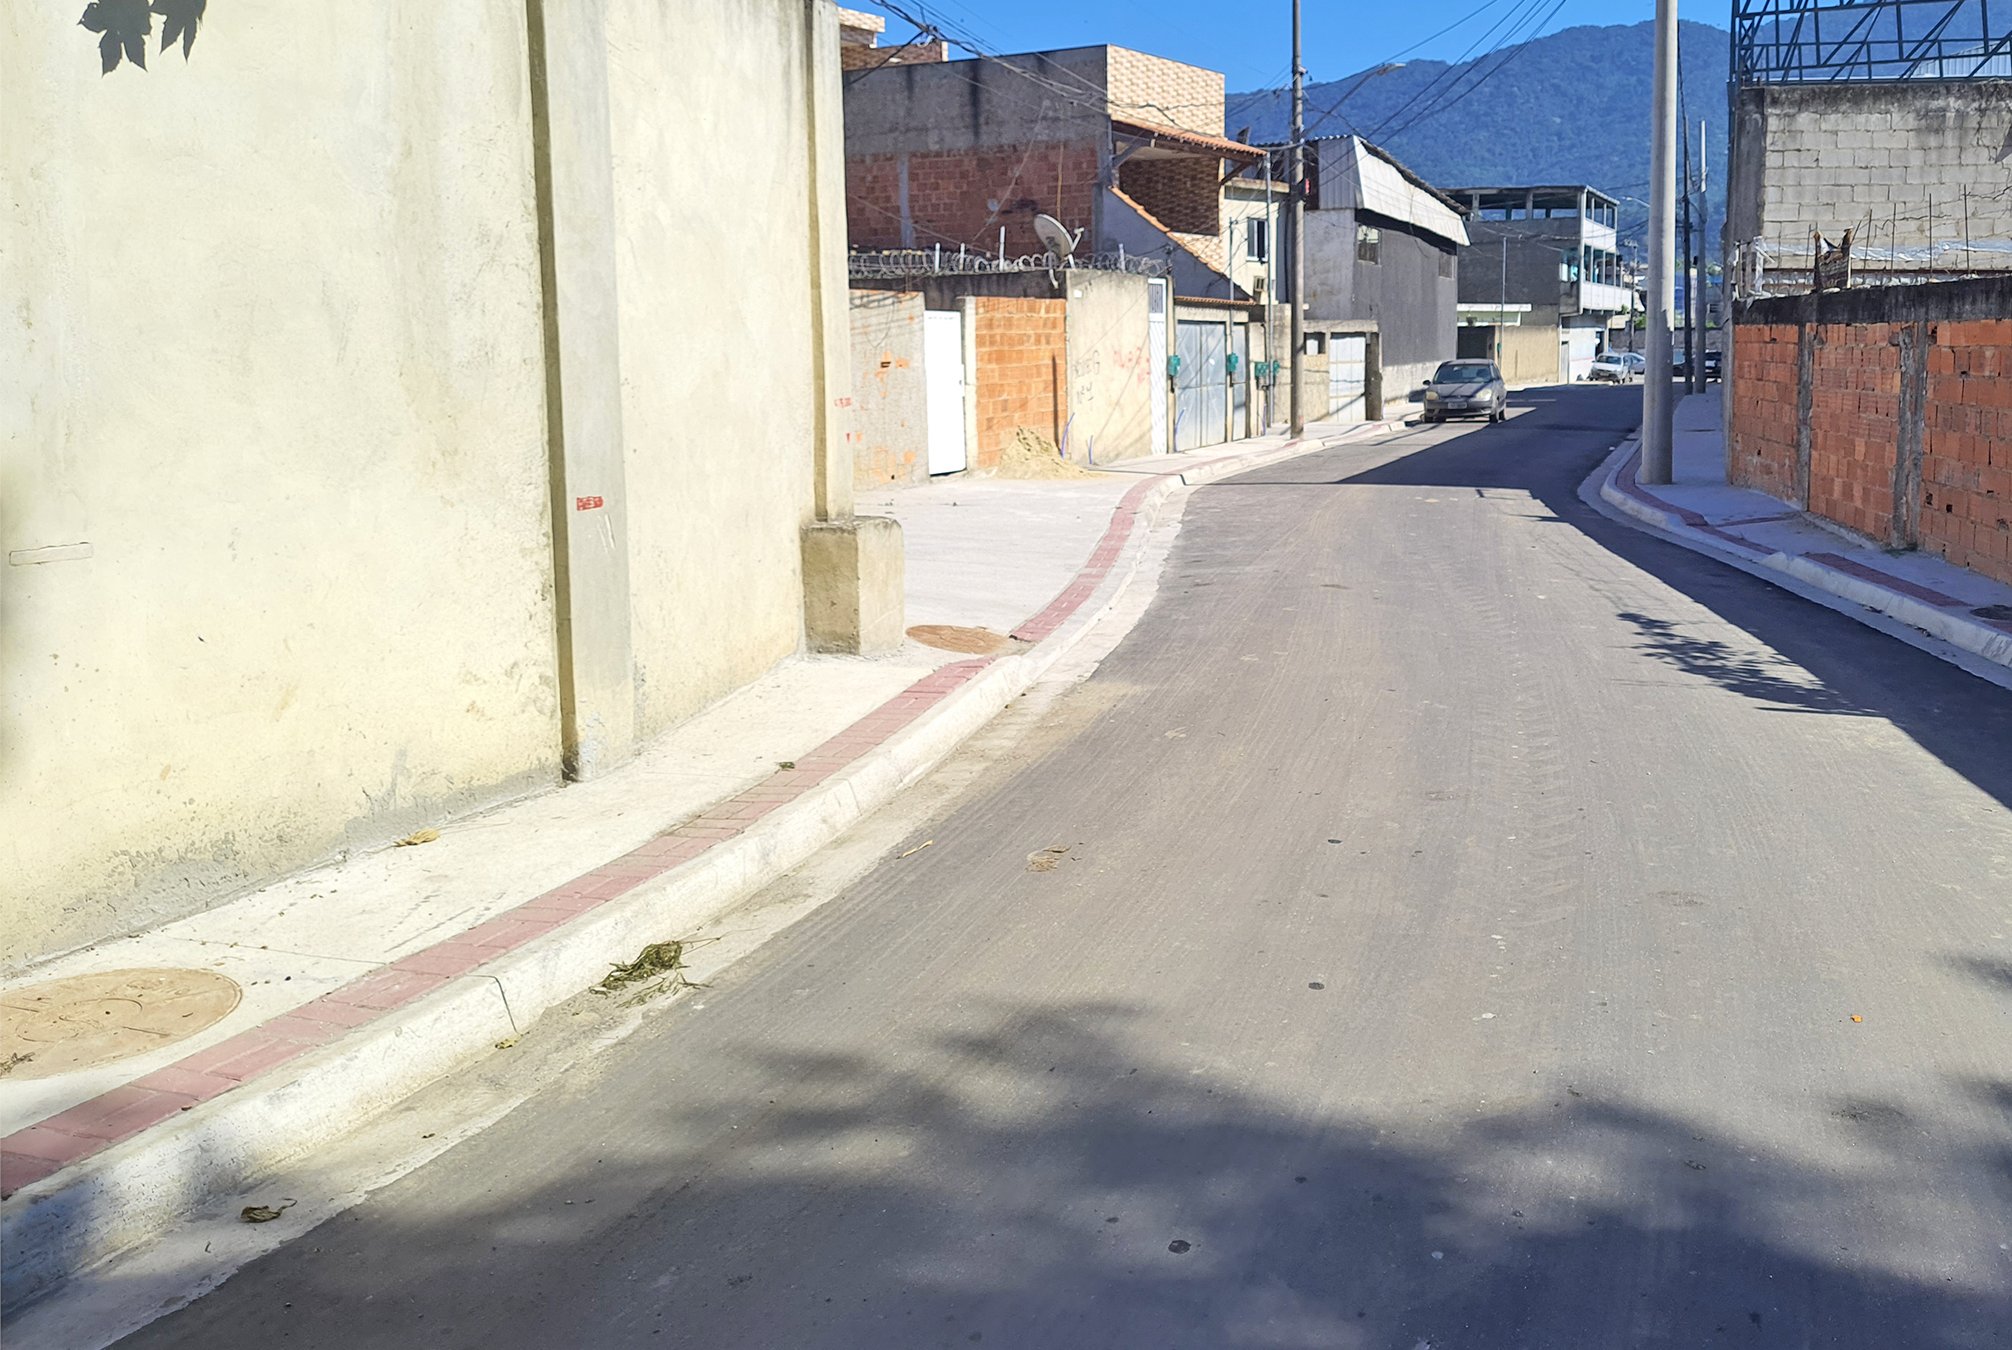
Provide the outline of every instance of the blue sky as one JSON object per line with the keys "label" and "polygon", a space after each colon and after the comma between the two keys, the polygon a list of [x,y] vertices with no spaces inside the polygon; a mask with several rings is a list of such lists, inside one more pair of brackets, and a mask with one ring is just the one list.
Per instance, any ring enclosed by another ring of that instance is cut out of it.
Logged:
{"label": "blue sky", "polygon": [[[1284,83],[1289,73],[1290,0],[893,0],[900,8],[977,39],[988,51],[1015,52],[1110,42],[1223,71],[1232,92]],[[1653,0],[1413,0],[1409,3],[1366,3],[1362,0],[1303,0],[1304,43],[1310,80],[1332,79],[1393,59],[1437,59],[1452,62],[1496,47],[1514,33],[1519,39],[1575,25],[1635,23],[1653,17]],[[1687,7],[1683,17],[1726,26],[1728,3]],[[908,25],[890,16],[888,35],[897,42],[909,34]],[[884,12],[877,0],[840,0],[855,8]]]}

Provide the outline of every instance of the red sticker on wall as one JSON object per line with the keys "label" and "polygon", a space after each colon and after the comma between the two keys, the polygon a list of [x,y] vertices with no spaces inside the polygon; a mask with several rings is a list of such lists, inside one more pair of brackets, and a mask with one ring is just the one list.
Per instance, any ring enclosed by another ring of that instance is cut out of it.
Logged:
{"label": "red sticker on wall", "polygon": [[576,498],[576,511],[586,511],[602,508],[605,504],[604,497],[596,495],[594,496],[581,496]]}

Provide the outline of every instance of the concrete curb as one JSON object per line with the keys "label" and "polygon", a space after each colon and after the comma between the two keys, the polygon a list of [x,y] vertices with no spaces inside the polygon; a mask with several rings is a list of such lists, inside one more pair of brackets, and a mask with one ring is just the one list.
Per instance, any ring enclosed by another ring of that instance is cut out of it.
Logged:
{"label": "concrete curb", "polygon": [[1964,603],[1898,578],[1884,578],[1869,567],[1859,569],[1872,575],[1860,576],[1807,554],[1793,554],[1756,545],[1661,499],[1635,479],[1635,463],[1639,448],[1638,436],[1623,441],[1595,473],[1600,497],[1613,507],[1696,552],[1758,566],[1914,627],[1952,646],[1993,663],[2012,669],[2012,633],[1961,612]]}
{"label": "concrete curb", "polygon": [[5,1301],[18,1310],[72,1277],[166,1232],[220,1195],[230,1195],[522,1032],[545,1011],[583,991],[646,944],[705,926],[790,871],[927,774],[1049,670],[1091,631],[1135,578],[1144,552],[1144,531],[1178,487],[1205,483],[1375,433],[1388,424],[1369,424],[1337,437],[1233,456],[1147,478],[1120,500],[1103,541],[1069,589],[1037,617],[1040,641],[1026,652],[942,667],[950,682],[922,711],[826,778],[689,859],[603,900],[582,901],[560,926],[458,972],[444,966],[430,986],[352,1029],[330,1030],[315,1047],[246,1073],[242,1086],[187,1105],[133,1134],[21,1187],[0,1206],[0,1250],[5,1252]]}

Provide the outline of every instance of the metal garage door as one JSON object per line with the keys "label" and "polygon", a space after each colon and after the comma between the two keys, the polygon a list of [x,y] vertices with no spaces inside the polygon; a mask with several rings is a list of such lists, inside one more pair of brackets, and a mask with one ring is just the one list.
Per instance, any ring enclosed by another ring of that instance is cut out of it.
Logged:
{"label": "metal garage door", "polygon": [[1176,378],[1175,449],[1183,451],[1214,445],[1226,440],[1227,404],[1226,361],[1226,326],[1219,322],[1182,320],[1176,324],[1177,353],[1180,363]]}
{"label": "metal garage door", "polygon": [[924,366],[927,426],[927,468],[931,475],[963,471],[967,466],[965,385],[962,312],[930,310],[924,314]]}
{"label": "metal garage door", "polygon": [[1330,420],[1345,421],[1362,420],[1366,415],[1366,337],[1361,335],[1336,334],[1330,340],[1328,348]]}

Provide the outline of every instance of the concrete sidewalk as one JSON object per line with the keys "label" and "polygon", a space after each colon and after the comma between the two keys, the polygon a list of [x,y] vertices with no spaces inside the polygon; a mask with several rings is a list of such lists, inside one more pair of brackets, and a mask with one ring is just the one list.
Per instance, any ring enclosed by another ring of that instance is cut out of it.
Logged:
{"label": "concrete sidewalk", "polygon": [[[1177,488],[1375,432],[1385,425],[1311,427],[1303,440],[1269,437],[1138,463],[1087,480],[950,480],[862,505],[898,517],[908,532],[910,623],[986,627],[1021,639],[1002,652],[969,657],[910,642],[888,657],[794,659],[666,736],[617,772],[440,826],[438,839],[335,861],[191,918],[44,962],[0,987],[10,1014],[32,1008],[49,982],[119,972],[191,972],[228,978],[242,995],[220,1018],[183,1033],[137,1026],[118,1056],[62,1067],[63,1044],[14,1063],[0,1082],[0,1220],[7,1302],[16,1306],[168,1228],[206,1201],[337,1136],[457,1066],[522,1033],[541,1012],[586,988],[647,944],[696,931],[805,859],[928,771],[1066,652],[1110,606],[1138,561],[1138,529]],[[95,1015],[128,1018],[117,998],[101,998]]]}
{"label": "concrete sidewalk", "polygon": [[1721,394],[1714,390],[1682,398],[1675,413],[1673,484],[1650,487],[1638,482],[1639,440],[1626,441],[1597,472],[1591,484],[1608,504],[1693,549],[1760,567],[1897,620],[1986,661],[2012,668],[2012,588],[1922,552],[1893,552],[1765,494],[1727,484]]}

